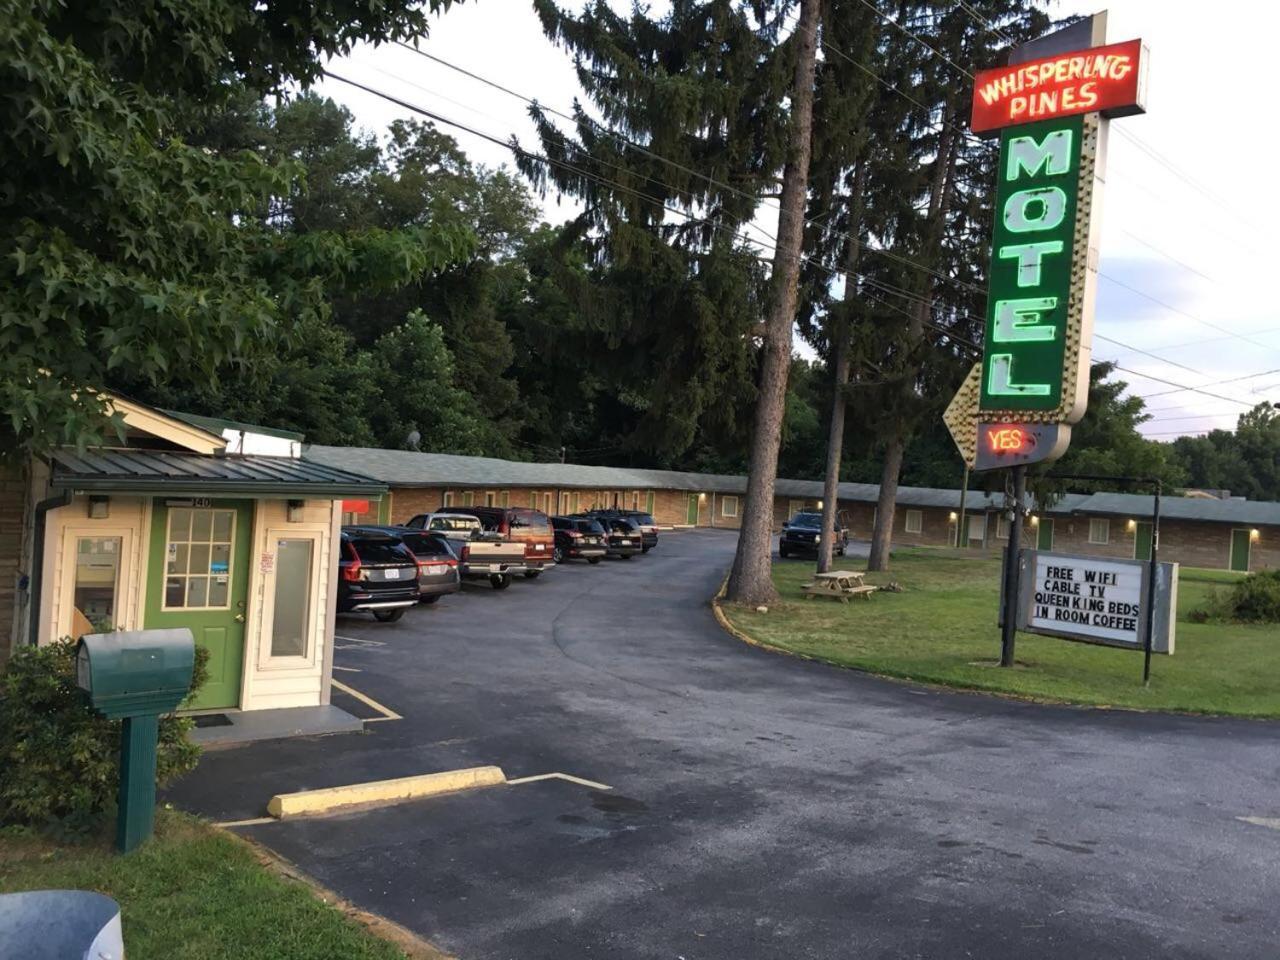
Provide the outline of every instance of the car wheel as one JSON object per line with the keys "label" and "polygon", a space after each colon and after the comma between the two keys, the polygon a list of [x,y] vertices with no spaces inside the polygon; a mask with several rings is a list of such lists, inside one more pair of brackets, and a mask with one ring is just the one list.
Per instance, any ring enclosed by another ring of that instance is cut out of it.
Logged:
{"label": "car wheel", "polygon": [[598,557],[591,557],[587,558],[589,563],[594,565],[600,563],[602,558]]}
{"label": "car wheel", "polygon": [[510,574],[496,574],[489,577],[491,584],[495,590],[500,590],[505,589],[511,585],[512,577]]}
{"label": "car wheel", "polygon": [[420,598],[420,602],[426,604],[435,604],[440,598],[439,594],[434,595],[425,596]]}
{"label": "car wheel", "polygon": [[401,619],[404,614],[404,607],[390,610],[377,610],[373,611],[376,620],[380,622],[395,622]]}
{"label": "car wheel", "polygon": [[642,554],[647,554],[653,547],[646,545],[642,547]]}
{"label": "car wheel", "polygon": [[622,554],[620,558],[624,560],[628,560],[632,559],[633,554]]}
{"label": "car wheel", "polygon": [[524,572],[524,577],[527,579],[535,579],[540,575],[541,571],[539,570],[529,570]]}
{"label": "car wheel", "polygon": [[558,546],[553,548],[553,561],[558,564],[563,563],[564,561],[564,556],[562,548]]}

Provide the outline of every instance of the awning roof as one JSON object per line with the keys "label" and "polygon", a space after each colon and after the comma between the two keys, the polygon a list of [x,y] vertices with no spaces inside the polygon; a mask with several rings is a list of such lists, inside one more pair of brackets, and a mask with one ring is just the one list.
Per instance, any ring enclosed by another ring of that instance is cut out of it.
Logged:
{"label": "awning roof", "polygon": [[388,489],[385,483],[357,473],[311,461],[282,457],[247,455],[212,456],[192,453],[133,450],[92,450],[81,453],[64,449],[52,453],[52,487],[95,492],[124,492],[286,496],[330,498],[379,496]]}

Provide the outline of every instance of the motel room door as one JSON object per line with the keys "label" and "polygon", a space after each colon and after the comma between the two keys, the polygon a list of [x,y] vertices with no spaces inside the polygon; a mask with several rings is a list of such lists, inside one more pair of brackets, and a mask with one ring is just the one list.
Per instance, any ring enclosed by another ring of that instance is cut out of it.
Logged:
{"label": "motel room door", "polygon": [[687,510],[687,524],[696,526],[698,521],[699,503],[698,494],[690,492],[689,496]]}
{"label": "motel room door", "polygon": [[1153,524],[1149,521],[1136,521],[1135,526],[1134,559],[1150,561],[1153,535]]}
{"label": "motel room door", "polygon": [[1041,517],[1039,522],[1037,538],[1037,549],[1043,551],[1052,551],[1053,547],[1054,533],[1054,519]]}
{"label": "motel room door", "polygon": [[252,502],[247,502],[199,499],[157,499],[153,501],[144,620],[147,628],[190,627],[197,645],[209,650],[208,679],[189,709],[215,709],[239,706],[244,655],[246,606],[252,527]]}
{"label": "motel room door", "polygon": [[1250,568],[1250,552],[1251,548],[1250,533],[1249,529],[1232,529],[1231,534],[1230,547],[1229,568],[1234,571],[1243,572],[1248,572]]}

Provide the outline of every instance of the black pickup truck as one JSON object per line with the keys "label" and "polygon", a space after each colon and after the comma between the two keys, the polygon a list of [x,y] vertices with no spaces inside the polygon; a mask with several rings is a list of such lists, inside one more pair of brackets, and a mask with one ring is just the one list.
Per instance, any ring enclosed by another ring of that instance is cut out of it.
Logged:
{"label": "black pickup truck", "polygon": [[[792,556],[805,555],[816,555],[822,527],[822,513],[818,511],[801,511],[794,515],[783,527],[779,543],[779,556],[784,559]],[[837,515],[834,533],[833,552],[835,556],[844,556],[848,540],[848,529]]]}

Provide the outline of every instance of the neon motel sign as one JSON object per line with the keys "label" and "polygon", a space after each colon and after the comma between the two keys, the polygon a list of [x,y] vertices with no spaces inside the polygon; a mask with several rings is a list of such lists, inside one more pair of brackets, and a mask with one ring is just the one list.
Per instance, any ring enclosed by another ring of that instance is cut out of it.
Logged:
{"label": "neon motel sign", "polygon": [[[973,129],[980,132],[999,130],[1000,150],[979,409],[983,421],[1008,424],[1031,422],[1071,424],[1083,417],[1086,403],[1096,265],[1097,224],[1092,214],[1105,141],[1105,116],[1140,112],[1144,70],[1142,42],[1136,40],[1031,61],[979,73],[974,84]],[[1018,450],[1027,433],[986,434],[1009,454]]]}

